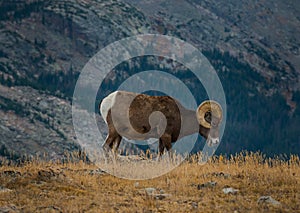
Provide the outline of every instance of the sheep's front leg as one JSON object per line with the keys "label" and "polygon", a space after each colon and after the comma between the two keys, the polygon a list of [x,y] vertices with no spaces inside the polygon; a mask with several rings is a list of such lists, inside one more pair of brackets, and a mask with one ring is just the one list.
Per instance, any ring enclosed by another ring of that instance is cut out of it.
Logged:
{"label": "sheep's front leg", "polygon": [[163,155],[164,154],[164,150],[167,149],[168,153],[170,151],[172,147],[171,140],[171,136],[167,134],[165,134],[161,136],[159,140],[159,156]]}

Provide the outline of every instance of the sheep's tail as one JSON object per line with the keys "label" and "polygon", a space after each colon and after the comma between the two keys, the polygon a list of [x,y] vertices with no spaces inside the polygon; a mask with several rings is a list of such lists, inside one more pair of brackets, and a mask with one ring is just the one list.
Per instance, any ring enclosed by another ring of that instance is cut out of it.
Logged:
{"label": "sheep's tail", "polygon": [[101,115],[101,111],[100,108],[101,110],[101,105],[104,99],[101,99],[98,105],[97,104],[97,109],[96,109],[99,114]]}

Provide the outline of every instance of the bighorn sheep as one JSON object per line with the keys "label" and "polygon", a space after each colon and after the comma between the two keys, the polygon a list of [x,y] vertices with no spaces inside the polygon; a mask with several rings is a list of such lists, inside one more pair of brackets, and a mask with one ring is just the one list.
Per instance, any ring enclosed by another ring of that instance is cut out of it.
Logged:
{"label": "bighorn sheep", "polygon": [[143,94],[139,94],[123,91],[117,91],[104,98],[100,105],[100,111],[103,118],[108,126],[108,135],[103,146],[104,150],[117,150],[123,137],[134,140],[145,140],[151,138],[159,138],[159,154],[163,154],[165,147],[168,151],[172,148],[172,143],[185,136],[198,133],[207,140],[208,145],[219,143],[219,125],[222,119],[222,108],[216,101],[205,101],[198,107],[196,111],[186,109],[176,100],[169,96],[151,96]]}

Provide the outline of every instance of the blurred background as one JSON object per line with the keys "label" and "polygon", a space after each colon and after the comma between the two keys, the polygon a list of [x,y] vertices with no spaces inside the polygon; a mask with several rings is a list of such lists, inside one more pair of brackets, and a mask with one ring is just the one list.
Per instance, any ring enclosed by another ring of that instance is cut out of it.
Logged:
{"label": "blurred background", "polygon": [[[10,159],[17,160],[27,156],[43,156],[53,160],[64,158],[65,154],[80,149],[72,126],[71,103],[75,84],[80,72],[91,57],[104,47],[123,38],[146,33],[153,33],[173,36],[183,40],[198,48],[211,63],[217,72],[225,91],[227,103],[227,121],[224,136],[216,153],[231,154],[243,150],[260,151],[269,156],[277,154],[300,154],[300,12],[300,5],[297,1],[267,0],[260,1],[232,0],[225,1],[209,0],[198,1],[194,0],[74,0],[0,0],[0,160]],[[183,65],[169,59],[152,56],[132,58],[120,64],[106,76],[105,80],[100,86],[96,105],[108,94],[118,88],[121,83],[135,73],[147,70],[159,70],[167,72],[181,79],[193,93],[198,102],[207,98],[206,93],[201,84],[189,70]],[[204,141],[199,137],[193,151],[197,152],[203,145]],[[102,119],[98,115],[99,127],[105,133],[105,126]]]}

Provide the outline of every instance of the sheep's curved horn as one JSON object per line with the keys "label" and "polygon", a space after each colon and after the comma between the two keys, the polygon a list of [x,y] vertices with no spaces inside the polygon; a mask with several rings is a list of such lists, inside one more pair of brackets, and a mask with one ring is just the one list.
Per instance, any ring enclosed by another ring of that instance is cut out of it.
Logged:
{"label": "sheep's curved horn", "polygon": [[206,128],[211,128],[212,124],[211,126],[212,118],[218,124],[221,122],[222,118],[222,109],[219,103],[209,100],[201,103],[197,110],[196,116],[197,114],[197,119],[200,125],[204,126]]}

